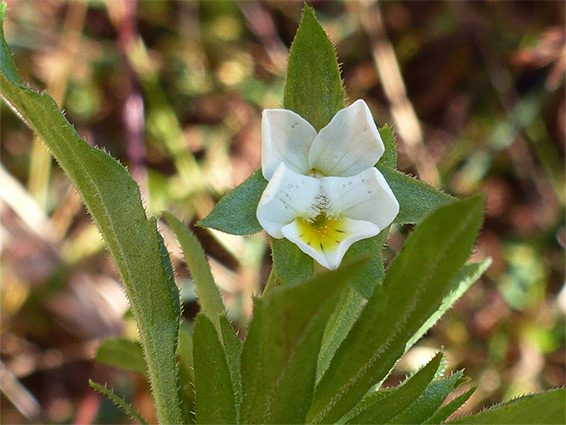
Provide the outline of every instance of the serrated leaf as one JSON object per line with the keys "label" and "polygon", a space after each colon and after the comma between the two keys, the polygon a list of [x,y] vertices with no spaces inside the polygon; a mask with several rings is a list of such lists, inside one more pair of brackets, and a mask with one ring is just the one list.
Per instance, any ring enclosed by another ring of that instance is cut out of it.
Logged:
{"label": "serrated leaf", "polygon": [[326,373],[318,385],[311,409],[307,417],[309,422],[324,423],[337,421],[357,404],[358,400],[375,384],[382,380],[405,351],[408,341],[440,307],[443,300],[453,289],[454,278],[470,254],[483,218],[483,197],[478,196],[456,202],[439,208],[418,225],[409,237],[402,251],[392,262],[386,274],[382,285],[378,286],[346,338],[337,351]]}
{"label": "serrated leaf", "polygon": [[290,50],[284,95],[284,107],[297,113],[305,119],[318,131],[325,127],[339,110],[344,108],[344,93],[338,64],[335,51],[323,28],[319,24],[312,9],[305,4],[303,16]]}
{"label": "serrated leaf", "polygon": [[93,381],[89,379],[89,386],[99,392],[105,396],[110,400],[117,406],[123,410],[128,416],[137,421],[141,424],[144,425],[148,424],[146,420],[126,402],[120,397],[115,394],[112,390]]}
{"label": "serrated leaf", "polygon": [[227,363],[224,350],[219,340],[217,332],[212,322],[205,314],[199,313],[196,319],[193,336],[196,397],[196,423],[211,424],[235,424],[237,421],[235,400],[230,373]]}
{"label": "serrated leaf", "polygon": [[218,288],[211,273],[210,268],[203,249],[198,240],[194,235],[183,223],[170,213],[164,212],[164,216],[166,221],[176,235],[184,255],[185,259],[194,281],[196,287],[200,305],[202,310],[213,323],[218,332],[221,333],[220,324],[220,316],[225,313],[225,308]]}
{"label": "serrated leaf", "polygon": [[[386,423],[402,412],[421,396],[435,377],[443,369],[443,357],[442,353],[438,353],[429,363],[412,376],[406,380],[399,386],[387,392],[385,397],[378,392],[365,397],[362,401],[341,423],[367,424],[384,424]],[[405,422],[408,423],[417,423],[415,422]]]}
{"label": "serrated leaf", "polygon": [[364,259],[344,266],[340,269],[319,275],[308,281],[291,286],[280,286],[272,289],[265,297],[254,300],[254,311],[242,353],[242,368],[243,400],[241,414],[241,423],[303,423],[312,397],[316,374],[316,363],[323,331],[326,323],[337,302],[339,293],[343,290]]}
{"label": "serrated leaf", "polygon": [[432,382],[420,396],[403,411],[390,420],[385,423],[389,424],[419,424],[425,421],[434,414],[450,394],[459,384],[462,378],[462,373],[458,372],[445,379],[438,380]]}
{"label": "serrated leaf", "polygon": [[394,221],[396,223],[417,223],[437,208],[454,200],[452,196],[439,191],[425,183],[393,169],[389,167],[378,163],[377,168],[382,173],[394,194],[400,205],[400,211]]}
{"label": "serrated leaf", "polygon": [[440,307],[422,326],[413,336],[407,344],[407,350],[419,340],[448,310],[470,287],[474,283],[484,274],[492,263],[491,258],[488,258],[478,263],[468,263],[463,266],[455,277],[451,286],[453,288],[448,295],[444,298]]}
{"label": "serrated leaf", "polygon": [[[51,97],[45,93],[38,93],[26,87],[18,76],[10,51],[1,32],[0,65],[0,90],[4,99],[44,142],[75,186],[105,240],[122,279],[140,332],[140,338],[148,365],[149,375],[156,405],[158,419],[162,423],[179,423],[181,418],[176,389],[177,382],[175,357],[178,329],[178,291],[171,287],[166,265],[168,258],[162,257],[160,243],[155,223],[147,219],[141,200],[138,186],[122,166],[107,154],[92,147],[82,140],[60,111]],[[2,3],[0,17],[3,23],[6,6]]]}
{"label": "serrated leaf", "polygon": [[308,279],[313,276],[314,270],[314,262],[312,258],[304,253],[293,243],[286,239],[277,239],[270,237],[273,262],[273,267],[279,282],[283,285],[290,285]]}
{"label": "serrated leaf", "polygon": [[383,155],[379,160],[377,165],[387,167],[396,170],[397,166],[397,150],[395,140],[395,135],[392,129],[387,125],[386,125],[379,129],[380,135],[384,144],[385,150]]}
{"label": "serrated leaf", "polygon": [[566,391],[563,387],[543,393],[524,396],[503,404],[497,405],[475,415],[471,415],[465,416],[446,422],[448,424],[469,424],[471,425],[480,424],[566,424]]}
{"label": "serrated leaf", "polygon": [[199,226],[213,228],[229,234],[240,235],[247,235],[259,232],[262,228],[257,219],[256,214],[257,206],[262,194],[268,183],[263,176],[261,168],[257,170],[241,184],[225,195],[220,200],[208,216],[198,223]]}
{"label": "serrated leaf", "polygon": [[443,423],[446,419],[460,408],[471,396],[475,391],[478,388],[474,386],[442,407],[432,416],[423,423],[424,424],[430,425]]}
{"label": "serrated leaf", "polygon": [[138,373],[145,376],[147,372],[142,348],[139,342],[123,338],[106,338],[101,343],[98,348],[94,359],[96,362],[116,367]]}

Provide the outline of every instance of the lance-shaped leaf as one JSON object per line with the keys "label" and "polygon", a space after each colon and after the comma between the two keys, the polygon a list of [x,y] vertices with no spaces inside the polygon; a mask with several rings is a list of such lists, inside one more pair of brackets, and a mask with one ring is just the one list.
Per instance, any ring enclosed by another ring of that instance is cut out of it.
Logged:
{"label": "lance-shaped leaf", "polygon": [[97,350],[94,361],[120,368],[144,375],[146,375],[147,371],[142,348],[139,342],[123,338],[107,338],[102,341]]}
{"label": "lance-shaped leaf", "polygon": [[337,302],[339,293],[349,282],[364,261],[358,261],[344,266],[338,270],[322,274],[306,282],[291,286],[282,286],[274,288],[263,298],[254,299],[254,313],[244,345],[242,356],[243,402],[241,413],[241,423],[302,423],[311,402],[316,373],[316,362],[325,325]]}
{"label": "lance-shaped leaf", "polygon": [[164,216],[168,224],[176,235],[183,252],[185,259],[194,281],[202,310],[213,323],[218,332],[220,332],[220,316],[225,313],[225,308],[218,288],[214,280],[203,249],[199,242],[192,232],[179,220],[172,214],[165,212]]}
{"label": "lance-shaped leaf", "polygon": [[[148,221],[142,205],[139,189],[136,183],[121,165],[107,154],[92,147],[82,140],[60,111],[52,98],[46,93],[39,94],[25,86],[17,74],[17,70],[2,31],[0,43],[0,90],[3,98],[43,141],[74,184],[104,238],[124,284],[138,327],[156,405],[158,420],[162,423],[181,423],[178,394],[175,356],[180,314],[178,292],[171,279],[169,258],[167,254],[163,255],[163,246],[154,220]],[[0,17],[3,23],[6,4],[0,3]]]}
{"label": "lance-shaped leaf", "polygon": [[257,207],[262,194],[266,187],[268,182],[263,176],[261,168],[254,172],[251,176],[238,186],[221,198],[209,215],[198,223],[199,226],[213,228],[230,234],[239,235],[246,235],[256,233],[263,230],[257,219],[256,214]]}
{"label": "lance-shaped leaf", "polygon": [[294,244],[286,239],[280,239],[270,238],[273,260],[273,265],[276,276],[280,283],[284,285],[288,285],[306,280],[313,276],[314,270],[314,262],[312,258],[304,253]]}
{"label": "lance-shaped leaf", "polygon": [[399,213],[395,219],[395,223],[418,223],[432,211],[441,206],[451,202],[454,198],[447,194],[439,191],[421,181],[386,166],[378,164],[378,168],[385,178],[400,205]]}
{"label": "lance-shaped leaf", "polygon": [[390,265],[382,285],[378,286],[348,335],[337,351],[326,373],[318,385],[307,420],[316,423],[336,422],[357,404],[358,400],[374,385],[384,379],[395,363],[405,352],[407,344],[423,325],[440,307],[444,298],[453,290],[454,278],[470,254],[482,221],[483,213],[483,197],[477,196],[441,207],[418,225],[408,239],[403,249]]}
{"label": "lance-shaped leaf", "polygon": [[448,424],[528,424],[562,424],[566,423],[566,389],[560,388],[543,393],[525,396],[490,408],[475,415],[471,415],[465,416],[446,422]]}
{"label": "lance-shaped leaf", "polygon": [[437,424],[443,423],[446,419],[460,408],[471,396],[478,387],[474,386],[473,387],[443,406],[432,416],[423,423],[428,425]]}
{"label": "lance-shaped leaf", "polygon": [[459,371],[444,379],[433,381],[419,397],[406,409],[387,422],[389,424],[400,424],[398,425],[413,423],[422,423],[432,416],[442,404],[453,390],[463,383],[468,381],[469,379],[461,376],[463,372]]}
{"label": "lance-shaped leaf", "polygon": [[204,313],[198,313],[196,320],[193,336],[196,397],[196,423],[211,424],[235,424],[237,420],[235,397],[230,374],[223,347],[218,338],[218,334],[215,329],[213,324]]}
{"label": "lance-shaped leaf", "polygon": [[385,390],[385,394],[380,394],[381,392],[374,393],[364,398],[356,408],[341,421],[341,423],[370,424],[383,424],[387,423],[406,409],[423,394],[433,379],[441,372],[444,365],[442,353],[439,353],[425,366],[399,386],[392,389]]}
{"label": "lance-shaped leaf", "polygon": [[284,108],[295,112],[305,119],[318,131],[327,125],[337,112],[344,107],[344,93],[335,51],[323,28],[319,24],[311,8],[305,4],[303,16],[290,50],[284,96]]}

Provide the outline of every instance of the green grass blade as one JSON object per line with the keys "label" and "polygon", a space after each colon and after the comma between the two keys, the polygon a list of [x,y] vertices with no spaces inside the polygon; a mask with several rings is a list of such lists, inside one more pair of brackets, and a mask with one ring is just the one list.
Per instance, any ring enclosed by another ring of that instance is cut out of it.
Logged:
{"label": "green grass blade", "polygon": [[413,336],[441,306],[444,299],[453,289],[454,278],[470,254],[482,221],[483,213],[483,197],[476,196],[469,199],[454,202],[438,209],[417,226],[408,239],[402,251],[391,263],[382,285],[378,286],[348,335],[337,351],[326,373],[319,383],[308,418],[309,422],[321,423],[337,421],[358,403],[361,397],[374,385],[382,380],[405,351],[407,344]]}
{"label": "green grass blade", "polygon": [[[43,141],[74,184],[104,238],[122,279],[138,326],[146,360],[158,418],[161,423],[179,423],[181,419],[176,389],[177,382],[175,356],[178,330],[179,312],[178,292],[172,287],[166,264],[170,260],[162,256],[161,243],[154,221],[148,221],[141,200],[138,186],[122,166],[108,155],[84,142],[59,110],[51,97],[45,93],[40,94],[23,85],[16,73],[16,68],[2,32],[0,54],[0,84],[2,96],[11,107],[32,129]],[[4,2],[0,8],[2,22],[6,7]]]}
{"label": "green grass blade", "polygon": [[344,289],[363,262],[358,261],[344,266],[338,270],[319,275],[308,281],[292,286],[282,286],[271,289],[263,298],[256,299],[254,305],[254,313],[244,345],[242,356],[243,401],[241,415],[241,423],[303,423],[312,398],[315,383],[317,359],[324,327],[338,300],[339,292]]}
{"label": "green grass blade", "polygon": [[560,388],[543,393],[525,396],[490,408],[475,415],[471,415],[465,416],[446,422],[448,424],[469,424],[471,425],[482,424],[554,424],[561,425],[566,423],[566,389]]}
{"label": "green grass blade", "polygon": [[185,259],[194,281],[202,310],[212,322],[219,333],[221,332],[220,325],[220,316],[226,312],[218,287],[216,285],[203,249],[199,242],[192,232],[179,220],[172,214],[165,212],[164,216],[168,225],[169,225],[176,235],[183,252]]}
{"label": "green grass blade", "polygon": [[230,374],[223,347],[219,340],[217,332],[211,320],[204,313],[198,313],[193,334],[194,354],[194,365],[196,393],[196,422],[206,424],[236,424],[236,411],[235,398]]}

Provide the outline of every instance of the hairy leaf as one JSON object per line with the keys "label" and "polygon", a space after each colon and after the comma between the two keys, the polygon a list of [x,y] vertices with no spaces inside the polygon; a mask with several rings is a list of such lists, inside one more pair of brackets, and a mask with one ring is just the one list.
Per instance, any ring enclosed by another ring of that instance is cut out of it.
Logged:
{"label": "hairy leaf", "polygon": [[89,380],[89,386],[99,392],[105,396],[110,400],[117,406],[123,410],[127,415],[138,422],[143,425],[148,425],[147,421],[129,404],[120,397],[116,395],[113,391],[105,386],[98,384],[91,380]]}
{"label": "hairy leaf", "polygon": [[334,309],[338,299],[339,292],[345,288],[363,261],[358,261],[331,272],[321,274],[306,282],[291,286],[274,287],[265,297],[254,300],[254,313],[244,345],[242,356],[243,401],[241,415],[241,423],[302,423],[310,404],[314,388],[316,373],[316,361],[324,328],[329,316]]}
{"label": "hairy leaf", "polygon": [[408,379],[399,386],[388,391],[384,397],[378,392],[365,397],[362,401],[354,410],[353,415],[349,414],[345,421],[348,423],[365,424],[384,424],[386,423],[409,407],[416,399],[418,399],[438,373],[440,373],[443,367],[443,357],[442,353],[438,353],[429,363]]}
{"label": "hairy leaf", "polygon": [[213,228],[230,234],[241,235],[246,235],[256,233],[262,230],[256,216],[257,206],[262,194],[268,183],[263,176],[261,169],[258,169],[247,179],[241,184],[225,195],[220,200],[208,216],[198,223],[199,226]]}
{"label": "hairy leaf", "polygon": [[127,370],[146,376],[147,371],[142,348],[139,342],[123,338],[107,338],[102,341],[97,350],[94,361]]}
{"label": "hairy leaf", "polygon": [[303,16],[290,50],[284,96],[284,107],[297,113],[311,124],[318,131],[325,127],[339,110],[344,108],[344,93],[335,51],[323,28],[319,24],[311,8],[305,4]]}
{"label": "hairy leaf", "polygon": [[193,336],[196,397],[196,423],[211,424],[233,424],[237,422],[235,398],[229,369],[227,363],[224,350],[218,338],[218,334],[212,322],[204,313],[199,313],[196,319]]}
{"label": "hairy leaf", "polygon": [[176,235],[183,252],[185,259],[194,281],[202,310],[213,323],[220,334],[220,316],[225,313],[225,308],[218,288],[211,273],[210,268],[203,249],[199,242],[192,232],[179,220],[172,214],[164,212],[164,216],[168,224]]}
{"label": "hairy leaf", "polygon": [[566,391],[563,387],[543,393],[524,396],[503,404],[498,405],[474,415],[465,416],[446,422],[449,424],[553,424],[562,424],[566,423]]}
{"label": "hairy leaf", "polygon": [[382,173],[392,190],[400,205],[400,211],[394,222],[399,223],[417,223],[437,208],[454,200],[454,198],[447,194],[437,190],[423,182],[384,165],[378,164],[377,168]]}
{"label": "hairy leaf", "polygon": [[[159,421],[163,423],[179,423],[181,418],[176,388],[177,382],[175,357],[179,320],[179,300],[176,288],[172,287],[167,264],[170,258],[162,256],[161,245],[155,222],[146,218],[137,184],[120,164],[105,153],[92,147],[82,140],[60,111],[52,98],[46,93],[39,94],[25,86],[17,75],[16,68],[2,31],[0,45],[0,90],[4,99],[44,142],[74,184],[104,238],[122,279],[140,332],[140,338],[144,351]],[[0,7],[0,17],[3,23],[6,6],[3,2]]]}
{"label": "hairy leaf", "polygon": [[402,251],[391,263],[382,285],[378,286],[346,338],[337,351],[326,373],[320,381],[307,419],[311,422],[320,423],[337,421],[357,404],[358,400],[375,384],[382,380],[405,351],[407,344],[423,325],[440,307],[444,298],[453,290],[455,276],[469,255],[482,222],[483,210],[483,197],[476,196],[469,199],[454,202],[438,209],[417,226],[408,239]]}

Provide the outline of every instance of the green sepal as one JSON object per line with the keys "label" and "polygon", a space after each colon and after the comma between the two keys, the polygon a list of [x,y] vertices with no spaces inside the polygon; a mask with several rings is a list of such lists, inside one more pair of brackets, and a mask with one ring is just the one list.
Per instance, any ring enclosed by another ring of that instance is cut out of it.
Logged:
{"label": "green sepal", "polygon": [[295,244],[284,238],[280,239],[270,238],[273,261],[273,266],[278,282],[283,285],[288,285],[308,279],[314,275],[314,260],[309,256],[302,252]]}

